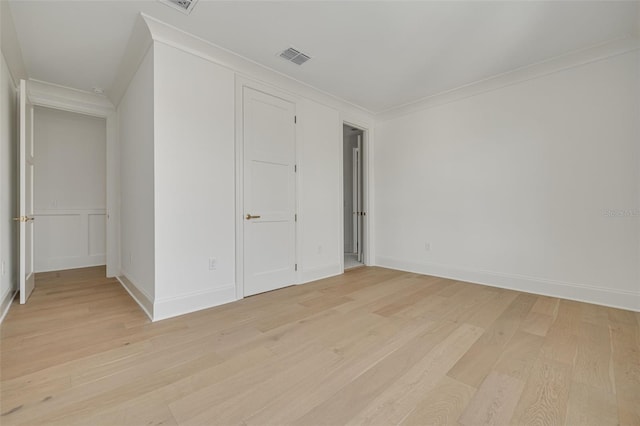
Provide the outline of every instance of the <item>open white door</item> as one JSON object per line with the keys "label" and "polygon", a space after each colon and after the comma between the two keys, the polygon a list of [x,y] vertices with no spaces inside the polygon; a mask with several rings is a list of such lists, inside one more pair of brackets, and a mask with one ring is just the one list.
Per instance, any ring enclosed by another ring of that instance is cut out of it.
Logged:
{"label": "open white door", "polygon": [[356,212],[355,217],[354,232],[356,237],[355,250],[357,254],[357,261],[363,263],[363,214],[363,188],[362,157],[362,135],[357,135],[357,148],[354,149],[354,180],[354,208]]}
{"label": "open white door", "polygon": [[25,80],[21,80],[19,98],[20,105],[19,110],[20,117],[19,130],[19,217],[13,219],[19,222],[19,271],[20,303],[25,304],[35,286],[34,266],[34,243],[33,184],[34,171],[33,134],[33,106],[28,99]]}
{"label": "open white door", "polygon": [[360,250],[359,247],[359,227],[360,215],[359,217],[360,207],[359,203],[360,197],[359,190],[360,186],[359,177],[359,160],[360,152],[359,148],[352,148],[352,204],[353,208],[352,239],[353,254],[358,254]]}
{"label": "open white door", "polygon": [[295,140],[295,106],[291,102],[245,87],[243,91],[244,206],[244,295],[247,296],[288,286],[295,283]]}

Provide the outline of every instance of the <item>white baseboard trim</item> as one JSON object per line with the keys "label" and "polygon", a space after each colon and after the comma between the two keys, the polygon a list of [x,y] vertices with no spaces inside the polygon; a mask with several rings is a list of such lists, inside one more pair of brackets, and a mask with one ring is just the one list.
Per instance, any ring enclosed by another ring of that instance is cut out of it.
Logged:
{"label": "white baseboard trim", "polygon": [[36,269],[36,273],[74,269],[88,267],[101,266],[106,264],[106,254],[97,255],[77,257],[66,257],[46,259],[41,262]]}
{"label": "white baseboard trim", "polygon": [[153,307],[153,321],[157,321],[189,313],[217,306],[238,300],[236,297],[236,285],[233,283],[211,290],[191,293],[175,297],[156,300]]}
{"label": "white baseboard trim", "polygon": [[116,277],[123,287],[131,296],[141,308],[149,318],[149,319],[153,321],[154,306],[153,302],[149,296],[142,291],[125,276],[121,275]]}
{"label": "white baseboard trim", "polygon": [[0,324],[2,323],[8,312],[11,306],[14,299],[19,292],[16,290],[9,290],[5,295],[0,302]]}
{"label": "white baseboard trim", "polygon": [[307,269],[303,268],[302,273],[302,279],[300,284],[304,284],[321,279],[330,277],[342,274],[343,272],[339,263],[335,264],[329,264],[320,266]]}
{"label": "white baseboard trim", "polygon": [[412,262],[378,255],[376,265],[383,267],[468,282],[547,296],[555,297],[640,312],[640,293],[624,291],[532,277],[478,270],[474,270],[439,264]]}

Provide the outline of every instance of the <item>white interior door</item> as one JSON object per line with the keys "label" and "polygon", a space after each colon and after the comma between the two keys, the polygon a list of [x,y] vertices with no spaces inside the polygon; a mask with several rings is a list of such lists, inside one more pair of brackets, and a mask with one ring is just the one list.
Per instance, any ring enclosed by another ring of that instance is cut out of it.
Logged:
{"label": "white interior door", "polygon": [[34,166],[33,121],[33,106],[28,99],[25,80],[21,80],[19,99],[20,105],[19,112],[20,116],[19,137],[19,217],[13,218],[19,222],[19,271],[20,303],[25,304],[35,286],[34,266],[34,235],[33,188]]}
{"label": "white interior door", "polygon": [[243,91],[244,214],[244,296],[252,295],[295,284],[295,104],[282,99],[245,87]]}
{"label": "white interior door", "polygon": [[362,176],[363,178],[362,169],[362,144],[361,135],[357,135],[357,145],[355,158],[356,160],[356,167],[354,167],[355,178],[354,179],[356,185],[354,191],[356,199],[354,204],[357,212],[356,217],[356,222],[355,229],[356,227],[357,245],[356,243],[357,251],[356,250],[358,263],[363,261],[363,196],[362,191],[363,187]]}
{"label": "white interior door", "polygon": [[360,153],[358,148],[352,148],[352,191],[353,221],[352,225],[353,251],[354,255],[359,253],[359,210],[360,212],[359,205],[359,157]]}

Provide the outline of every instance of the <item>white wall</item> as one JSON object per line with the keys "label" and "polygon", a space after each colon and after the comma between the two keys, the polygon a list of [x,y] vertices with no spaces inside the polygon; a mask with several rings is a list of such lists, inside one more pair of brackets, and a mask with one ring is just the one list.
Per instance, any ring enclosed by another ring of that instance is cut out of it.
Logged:
{"label": "white wall", "polygon": [[[299,280],[303,282],[341,273],[343,243],[341,237],[342,218],[341,179],[342,120],[347,120],[369,128],[373,127],[371,117],[351,106],[186,34],[144,16],[153,37],[153,45],[129,86],[118,107],[121,139],[121,222],[122,282],[155,320],[170,317],[236,300],[236,179],[235,125],[237,81],[255,82],[262,90],[273,90],[295,99],[299,125],[297,130],[298,190],[298,250]],[[132,53],[146,42],[143,37],[129,44]],[[209,258],[215,258],[216,269],[209,270]],[[126,78],[127,73],[122,71],[120,79]]]}
{"label": "white wall", "polygon": [[[156,290],[153,316],[156,320],[236,300],[235,253],[235,72],[197,56],[161,43],[154,43],[155,101],[155,216]],[[340,176],[341,120],[337,110],[305,98],[300,98],[296,105],[298,118],[297,142],[299,169],[298,206],[299,222],[299,267],[302,282],[340,273],[342,249],[340,235],[341,203],[339,198]],[[209,258],[216,258],[216,269],[209,270]],[[185,88],[183,75],[189,75],[190,84]]]}
{"label": "white wall", "polygon": [[120,219],[121,271],[129,291],[149,310],[154,299],[155,291],[154,208],[154,121],[153,50],[149,49],[128,87],[118,107],[118,114],[120,151],[121,197]]}
{"label": "white wall", "polygon": [[17,153],[18,145],[17,96],[16,87],[19,80],[27,77],[13,21],[8,2],[0,0],[0,137],[0,321],[3,319],[18,288],[18,259],[17,255],[18,245],[18,229],[12,218],[18,214],[17,199]]}
{"label": "white wall", "polygon": [[106,243],[106,119],[41,107],[34,107],[34,151],[35,155],[34,204],[37,219],[35,223],[35,268],[36,272],[105,265]]}
{"label": "white wall", "polygon": [[[233,72],[204,59],[161,43],[154,43],[155,96],[155,203],[156,299],[154,307],[154,320],[235,300],[235,187],[234,181],[235,89]],[[215,270],[209,270],[209,258],[216,258]]]}
{"label": "white wall", "polygon": [[[570,298],[640,310],[639,238],[640,234],[639,119],[640,109],[638,51],[568,69],[538,78],[379,123],[376,128],[376,241],[380,265]],[[610,211],[623,212],[626,217],[609,217]],[[425,250],[425,242],[430,244],[430,251]]]}
{"label": "white wall", "polygon": [[17,196],[15,183],[17,179],[17,110],[15,85],[12,79],[3,55],[0,55],[1,62],[0,67],[0,318],[2,318],[17,288],[17,227],[12,219],[17,213]]}
{"label": "white wall", "polygon": [[338,110],[304,98],[296,106],[298,115],[297,144],[299,166],[298,177],[298,226],[300,249],[299,268],[302,272],[301,281],[305,282],[341,273],[341,265],[343,245],[340,234],[342,215],[342,201],[340,197],[340,178],[342,139],[342,125]]}
{"label": "white wall", "polygon": [[20,46],[18,40],[12,15],[8,1],[0,1],[0,47],[8,70],[17,86],[20,79],[28,79],[23,60]]}

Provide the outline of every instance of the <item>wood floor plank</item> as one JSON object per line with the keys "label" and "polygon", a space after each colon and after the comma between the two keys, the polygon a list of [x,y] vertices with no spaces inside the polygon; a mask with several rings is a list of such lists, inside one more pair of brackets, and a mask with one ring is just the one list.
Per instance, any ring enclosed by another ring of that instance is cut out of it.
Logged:
{"label": "wood floor plank", "polygon": [[573,380],[590,386],[599,388],[608,393],[614,393],[614,383],[610,335],[608,324],[593,324],[581,322],[577,334],[577,348],[573,371]]}
{"label": "wood floor plank", "polygon": [[374,311],[374,313],[385,317],[390,316],[411,306],[423,299],[439,291],[440,287],[436,286],[431,283],[421,283],[421,286],[417,290],[407,294],[402,294],[394,300],[387,300],[384,306]]}
{"label": "wood floor plank", "polygon": [[508,342],[493,368],[494,371],[503,373],[526,382],[544,341],[543,337],[518,330]]}
{"label": "wood floor plank", "polygon": [[508,307],[514,300],[518,296],[518,292],[501,289],[492,294],[490,299],[478,309],[473,312],[469,317],[465,319],[465,322],[486,329],[490,327],[495,321]]}
{"label": "wood floor plank", "polygon": [[556,317],[559,304],[559,299],[546,296],[538,296],[537,300],[532,308],[532,312],[534,312],[545,315],[548,315],[554,318]]}
{"label": "wood floor plank", "polygon": [[531,309],[536,300],[535,296],[521,293],[494,323],[456,364],[449,372],[448,376],[474,387],[478,387],[489,373],[505,347]]}
{"label": "wood floor plank", "polygon": [[463,324],[438,344],[410,369],[392,383],[377,397],[371,400],[367,406],[351,419],[349,423],[361,425],[390,424],[398,424],[409,415],[424,394],[433,389],[446,374],[449,369],[464,355],[472,344],[480,337],[484,330],[474,326]]}
{"label": "wood floor plank", "polygon": [[496,372],[491,372],[482,383],[473,397],[459,418],[459,424],[466,426],[489,425],[505,425],[509,424],[521,394],[524,389],[524,382],[508,375]]}
{"label": "wood floor plank", "polygon": [[565,424],[568,396],[571,383],[571,365],[564,364],[545,358],[538,358],[533,366],[522,395],[515,410],[511,423],[521,425],[538,425],[551,426]]}
{"label": "wood floor plank", "polygon": [[612,358],[612,364],[619,419],[622,425],[631,425],[636,424],[640,425],[640,333],[629,324],[617,322],[614,315],[610,325]]}
{"label": "wood floor plank", "polygon": [[206,366],[219,364],[223,361],[216,353],[208,353],[201,355],[195,353],[193,357],[171,364],[168,368],[161,360],[154,366],[138,374],[123,372],[118,376],[110,376],[101,380],[78,386],[44,400],[35,402],[29,406],[29,410],[20,411],[17,417],[21,423],[34,423],[38,424],[59,421],[63,422],[68,418],[88,416],[95,410],[102,410],[124,402],[133,397],[151,392],[156,388],[172,384],[180,380],[185,376]]}
{"label": "wood floor plank", "polygon": [[0,424],[46,425],[241,424],[247,425],[398,424],[501,424],[640,425],[640,315],[628,311],[376,267],[365,267],[309,284],[285,288],[152,324],[118,282],[104,277],[104,267],[38,274],[33,295],[26,305],[13,304],[0,328]]}
{"label": "wood floor plank", "polygon": [[[492,288],[488,289],[486,287],[475,284],[466,284],[455,294],[448,298],[448,303],[443,305],[444,309],[434,311],[443,319],[460,323],[473,321],[473,317],[478,315],[478,313],[484,310],[486,305],[496,298],[495,297],[503,292],[499,289]],[[509,306],[504,306],[503,311]]]}
{"label": "wood floor plank", "polygon": [[414,410],[406,417],[402,420],[401,425],[412,426],[435,425],[458,425],[458,419],[477,390],[472,387],[447,376],[444,376],[438,384],[430,391],[422,396],[422,400],[417,403]]}
{"label": "wood floor plank", "polygon": [[[321,404],[342,389],[372,368],[378,363],[422,334],[427,330],[434,327],[434,323],[406,323],[397,321],[391,322],[386,321],[375,328],[353,336],[350,342],[345,341],[335,342],[333,349],[340,348],[338,352],[341,356],[343,362],[323,371],[319,371],[317,380],[299,384],[284,392],[270,404],[244,420],[246,424],[253,425],[276,424],[290,424]],[[298,395],[305,395],[299,399]],[[344,348],[345,343],[349,348]]]}
{"label": "wood floor plank", "polygon": [[[219,424],[217,425],[241,424],[243,419],[257,412],[276,398],[278,394],[306,379],[310,376],[317,374],[313,369],[324,370],[338,361],[338,357],[335,353],[325,350],[315,350],[313,354],[305,357],[298,362],[292,363],[286,368],[276,372],[263,380],[255,383],[251,386],[242,386],[246,389],[225,397],[221,402],[207,396],[201,403],[208,408],[194,417],[191,409],[187,414],[183,409],[180,400],[171,404],[171,410],[178,423],[185,425]],[[214,392],[218,394],[224,394],[229,391],[229,383],[223,383]],[[208,396],[213,389],[207,388]]]}
{"label": "wood floor plank", "polygon": [[368,402],[380,394],[400,376],[407,372],[435,346],[444,339],[456,328],[456,324],[443,322],[417,337],[382,360],[332,396],[293,423],[298,425],[321,424],[331,425],[344,424],[364,408]]}
{"label": "wood floor plank", "polygon": [[570,364],[574,363],[577,350],[578,339],[577,335],[581,317],[581,304],[577,302],[561,300],[558,305],[556,316],[547,333],[545,343],[541,349],[543,356],[561,363]]}
{"label": "wood floor plank", "polygon": [[596,426],[620,425],[616,402],[615,395],[598,388],[580,382],[572,381],[569,393],[566,422],[567,425]]}
{"label": "wood floor plank", "polygon": [[543,314],[536,312],[532,310],[523,321],[521,328],[523,331],[540,336],[546,336],[549,329],[554,320],[553,316],[547,314]]}

